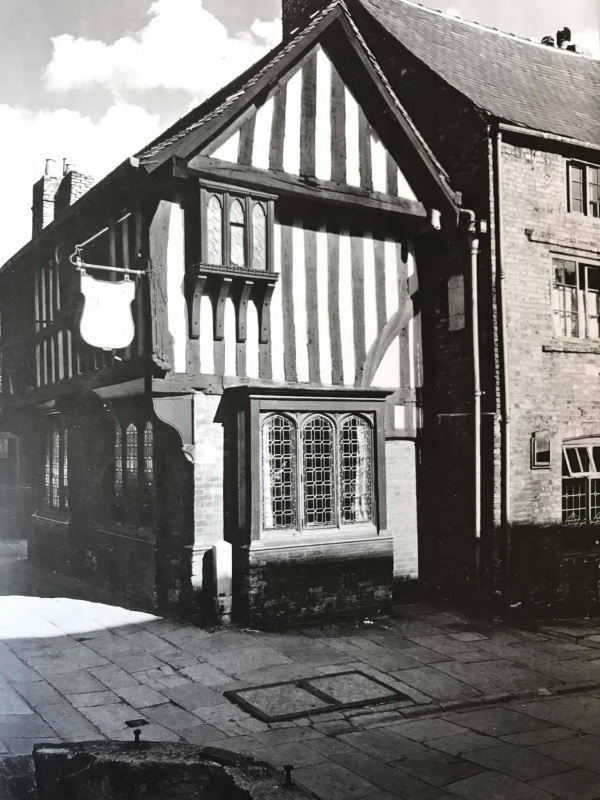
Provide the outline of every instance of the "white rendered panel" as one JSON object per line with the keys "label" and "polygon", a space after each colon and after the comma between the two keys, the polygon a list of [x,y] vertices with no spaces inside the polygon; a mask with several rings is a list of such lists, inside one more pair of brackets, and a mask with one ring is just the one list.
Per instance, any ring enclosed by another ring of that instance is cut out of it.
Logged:
{"label": "white rendered panel", "polygon": [[250,378],[259,378],[259,328],[257,308],[254,302],[249,302],[247,310],[247,331],[246,354],[246,375]]}
{"label": "white rendered panel", "polygon": [[296,358],[297,378],[299,382],[309,382],[308,337],[306,298],[305,250],[304,241],[304,229],[300,226],[294,226],[293,233],[293,295],[296,350]]}
{"label": "white rendered panel", "polygon": [[274,103],[274,98],[272,97],[257,111],[256,118],[252,162],[252,166],[262,169],[268,169],[269,165],[271,138]]}
{"label": "white rendered panel", "polygon": [[386,300],[386,317],[388,321],[399,310],[399,284],[398,282],[397,243],[388,239],[385,243],[385,278]]}
{"label": "white rendered panel", "polygon": [[371,134],[370,140],[371,148],[372,173],[373,187],[374,191],[383,193],[387,193],[387,152],[382,142],[377,138],[375,134]]}
{"label": "white rendered panel", "polygon": [[397,390],[400,385],[400,343],[397,336],[392,342],[390,346],[385,353],[372,382],[372,386],[383,388],[393,388]]}
{"label": "white rendered panel", "polygon": [[224,371],[224,375],[229,376],[236,376],[237,372],[236,357],[237,342],[236,341],[236,319],[234,303],[230,297],[225,301],[224,324],[225,365]]}
{"label": "white rendered panel", "polygon": [[398,167],[397,179],[398,181],[398,196],[405,199],[417,200],[416,196],[404,175]]}
{"label": "white rendered panel", "polygon": [[354,322],[352,284],[351,241],[349,234],[341,234],[340,239],[339,292],[339,303],[340,327],[344,384],[353,386],[355,382],[355,375]]}
{"label": "white rendered panel", "polygon": [[204,374],[214,374],[215,369],[214,358],[213,317],[213,307],[210,298],[206,295],[201,298],[200,313],[200,325],[199,336],[200,358],[200,371]]}
{"label": "white rendered panel", "polygon": [[234,163],[238,162],[240,136],[240,131],[238,130],[228,139],[215,150],[211,155],[214,158]]}
{"label": "white rendered panel", "polygon": [[[284,353],[284,336],[283,319],[282,296],[282,282],[280,278],[276,283],[271,302],[271,344],[273,380],[285,380]],[[274,231],[274,266],[277,273],[281,274],[281,229],[279,224],[275,224]]]}
{"label": "white rendered panel", "polygon": [[290,80],[287,85],[286,117],[283,156],[283,168],[286,173],[299,175],[300,169],[301,112],[302,82],[302,70],[299,70]]}
{"label": "white rendered panel", "polygon": [[167,260],[167,319],[168,328],[173,340],[173,368],[175,373],[185,373],[187,368],[187,307],[184,294],[185,262],[184,231],[184,215],[183,210],[178,204],[172,204],[169,225]]}
{"label": "white rendered panel", "polygon": [[317,289],[318,313],[320,372],[320,379],[323,384],[332,384],[332,365],[329,308],[329,288],[328,283],[329,279],[328,266],[328,235],[325,229],[317,231]]}
{"label": "white rendered panel", "polygon": [[356,101],[348,89],[345,89],[346,107],[346,142],[347,174],[346,176],[347,184],[358,187],[361,185],[360,166],[359,125],[359,108]]}
{"label": "white rendered panel", "polygon": [[317,50],[317,89],[316,112],[316,178],[323,180],[331,180],[332,159],[331,150],[331,101],[332,79],[332,64],[321,48]]}
{"label": "white rendered panel", "polygon": [[374,242],[371,235],[366,235],[363,241],[364,245],[364,306],[365,328],[365,341],[367,354],[374,343],[378,334],[377,314],[376,291],[375,258]]}

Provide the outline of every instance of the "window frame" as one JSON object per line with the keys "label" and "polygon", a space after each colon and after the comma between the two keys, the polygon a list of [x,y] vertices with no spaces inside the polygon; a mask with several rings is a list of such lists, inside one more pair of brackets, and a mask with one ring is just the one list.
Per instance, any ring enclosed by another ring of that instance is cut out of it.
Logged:
{"label": "window frame", "polygon": [[[575,257],[555,254],[552,258],[551,270],[551,298],[553,335],[558,338],[568,340],[587,340],[596,341],[600,340],[600,264],[580,260]],[[575,284],[557,283],[556,276],[559,265],[575,265]],[[568,310],[557,302],[557,297],[566,296],[566,290],[575,291],[575,308]],[[590,270],[596,270],[598,289],[590,288]],[[564,323],[567,317],[571,320],[571,331],[575,322],[576,334],[566,332]],[[595,324],[599,335],[590,335],[591,319],[598,320]],[[590,307],[592,294],[597,296],[595,309]]]}
{"label": "window frame", "polygon": [[[586,437],[584,438],[564,441],[562,445],[561,492],[561,517],[562,525],[569,528],[597,528],[600,524],[600,499],[593,505],[594,519],[592,519],[592,498],[600,498],[600,437]],[[585,503],[585,509],[580,503],[578,507],[569,509],[566,503],[567,499],[576,497],[583,499]],[[566,517],[570,511],[575,513],[585,511],[585,519],[569,521]],[[572,483],[575,490],[579,485],[579,491],[567,495],[566,482]],[[569,458],[569,452],[574,452],[577,458]],[[599,451],[595,455],[594,450]]]}
{"label": "window frame", "polygon": [[[113,426],[111,492],[114,516],[125,522],[150,521],[155,507],[156,471],[154,452],[154,441],[155,429],[152,419],[137,419],[127,416],[115,418]],[[131,471],[127,468],[130,442],[128,435],[132,428],[135,432],[136,468],[133,484],[129,486],[131,479]],[[151,460],[148,459],[148,441],[151,451]],[[151,470],[147,470],[150,462]],[[148,438],[148,431],[152,432]]]}
{"label": "window frame", "polygon": [[[372,413],[357,412],[345,410],[338,413],[330,412],[311,411],[305,412],[288,412],[272,411],[262,412],[260,423],[261,449],[260,474],[261,520],[261,533],[268,536],[277,534],[302,535],[318,532],[342,531],[368,527],[377,528],[375,488],[374,437],[374,419]],[[266,494],[264,482],[264,433],[269,421],[279,417],[284,419],[291,425],[294,436],[293,459],[294,476],[293,493],[295,505],[294,514],[294,524],[289,526],[269,527],[265,526],[265,515],[264,500]],[[353,419],[358,419],[368,427],[370,456],[369,469],[369,501],[370,519],[346,523],[343,519],[342,434],[345,423]],[[331,426],[332,434],[331,480],[332,486],[331,499],[331,523],[311,524],[307,521],[306,462],[306,431],[309,423],[323,418]]]}
{"label": "window frame", "polygon": [[58,512],[69,512],[69,435],[67,426],[60,424],[48,424],[44,432],[44,454],[43,489],[44,504],[46,508]]}
{"label": "window frame", "polygon": [[[600,190],[597,190],[598,199],[594,201],[590,199],[592,193],[590,189],[591,185],[600,186],[600,165],[576,160],[571,160],[567,162],[567,202],[568,212],[578,214],[595,219],[600,218]],[[582,196],[581,200],[582,206],[582,210],[574,208],[575,202],[573,196],[573,185],[580,182],[573,181],[573,169],[582,170]],[[591,182],[591,172],[596,170],[596,175],[597,181]],[[591,208],[592,204],[595,204],[595,209]]]}
{"label": "window frame", "polygon": [[[203,181],[200,186],[200,263],[204,269],[259,274],[274,273],[274,196],[260,192],[246,190]],[[221,242],[222,264],[211,264],[209,259],[208,207],[212,197],[217,197],[221,207]],[[232,236],[231,231],[231,209],[236,200],[241,203],[244,215],[244,266],[232,264],[231,249]],[[254,268],[254,210],[259,205],[264,212],[265,228],[265,268]]]}

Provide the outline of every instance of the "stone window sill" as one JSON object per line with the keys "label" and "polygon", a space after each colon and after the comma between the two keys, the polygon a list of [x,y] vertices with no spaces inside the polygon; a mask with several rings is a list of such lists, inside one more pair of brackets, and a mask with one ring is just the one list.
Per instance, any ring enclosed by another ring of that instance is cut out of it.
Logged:
{"label": "stone window sill", "polygon": [[600,354],[600,341],[566,340],[556,340],[548,344],[542,346],[543,352],[571,353],[590,354]]}
{"label": "stone window sill", "polygon": [[361,544],[369,542],[382,542],[392,537],[386,532],[380,532],[374,525],[362,526],[356,525],[343,528],[322,529],[317,531],[291,532],[261,532],[261,539],[252,542],[252,550],[284,550],[308,548],[319,548],[349,544]]}

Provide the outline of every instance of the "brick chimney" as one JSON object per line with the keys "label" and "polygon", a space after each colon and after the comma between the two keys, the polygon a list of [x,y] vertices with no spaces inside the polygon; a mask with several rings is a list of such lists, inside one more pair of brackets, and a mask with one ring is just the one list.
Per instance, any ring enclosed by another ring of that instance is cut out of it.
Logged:
{"label": "brick chimney", "polygon": [[55,218],[59,217],[63,213],[86,192],[93,186],[94,180],[92,176],[86,175],[77,171],[74,165],[67,159],[63,159],[63,176],[55,196]]}
{"label": "brick chimney", "polygon": [[45,172],[42,178],[34,184],[33,189],[32,218],[32,237],[34,237],[45,227],[53,221],[55,214],[55,197],[59,184],[59,179],[56,174],[56,163],[54,159],[47,159],[46,162]]}
{"label": "brick chimney", "polygon": [[323,9],[330,4],[331,0],[282,0],[282,14],[283,36],[284,40],[291,38],[296,33],[308,25],[312,16]]}

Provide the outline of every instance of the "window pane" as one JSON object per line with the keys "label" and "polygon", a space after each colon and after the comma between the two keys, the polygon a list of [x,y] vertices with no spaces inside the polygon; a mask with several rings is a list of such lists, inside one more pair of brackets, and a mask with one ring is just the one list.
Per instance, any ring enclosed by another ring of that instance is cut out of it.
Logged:
{"label": "window pane", "polygon": [[263,208],[259,203],[254,206],[252,217],[253,233],[253,257],[252,265],[254,269],[262,270],[266,270],[266,216]]}
{"label": "window pane", "polygon": [[289,420],[280,416],[273,416],[262,426],[262,503],[263,529],[268,530],[296,528],[296,471],[295,428]]}
{"label": "window pane", "polygon": [[334,480],[333,457],[333,427],[330,421],[322,417],[317,417],[308,421],[304,428],[303,435],[304,526],[309,527],[329,526],[335,524],[334,513]]}
{"label": "window pane", "polygon": [[554,268],[553,304],[554,314],[554,323],[555,335],[575,338],[579,335],[579,326],[577,292],[577,268],[575,262],[554,259]]}
{"label": "window pane", "polygon": [[54,507],[59,507],[60,489],[60,436],[59,431],[55,429],[52,433],[52,452],[51,475],[51,487],[50,504]]}
{"label": "window pane", "polygon": [[562,509],[562,518],[563,524],[571,526],[579,526],[586,524],[587,508],[587,484],[588,482],[586,478],[569,478],[563,480]]}
{"label": "window pane", "polygon": [[579,460],[581,465],[581,472],[588,474],[590,471],[590,463],[589,452],[587,447],[578,447],[577,450],[579,456]]}
{"label": "window pane", "polygon": [[51,474],[52,452],[52,437],[51,433],[47,433],[46,438],[46,451],[45,474],[45,490],[46,500],[49,504],[51,501]]}
{"label": "window pane", "polygon": [[61,488],[62,492],[62,503],[63,507],[68,508],[69,504],[68,491],[68,431],[64,429],[63,436],[63,451],[62,474],[62,484]]}
{"label": "window pane", "polygon": [[230,246],[231,266],[244,267],[246,263],[245,254],[245,226],[244,211],[242,205],[239,200],[234,200],[231,206],[230,213]]}
{"label": "window pane", "polygon": [[582,166],[571,165],[569,169],[570,182],[570,210],[574,212],[584,213],[584,171]]}
{"label": "window pane", "polygon": [[593,525],[600,525],[600,479],[591,479],[589,482],[590,502],[589,515],[589,523]]}
{"label": "window pane", "polygon": [[587,285],[587,290],[585,294],[585,305],[587,317],[587,336],[590,338],[600,338],[599,322],[600,316],[600,271],[598,268],[586,266],[584,268]]}
{"label": "window pane", "polygon": [[565,451],[571,475],[572,474],[580,474],[582,470],[578,457],[577,453],[577,449],[573,448],[567,448]]}
{"label": "window pane", "polygon": [[147,422],[144,431],[144,482],[147,489],[152,489],[154,481],[153,458],[153,428],[151,422]]}
{"label": "window pane", "polygon": [[595,167],[587,167],[588,185],[588,192],[589,214],[594,217],[600,217],[600,170]]}
{"label": "window pane", "polygon": [[223,234],[223,213],[221,203],[217,197],[213,195],[209,201],[207,209],[207,259],[209,264],[214,265],[221,265],[223,262],[223,244],[222,240]]}
{"label": "window pane", "polygon": [[138,435],[136,425],[130,424],[127,429],[126,434],[125,473],[125,483],[128,490],[133,490],[137,488],[138,480]]}
{"label": "window pane", "polygon": [[352,417],[343,423],[340,433],[339,455],[340,461],[340,494],[341,520],[343,524],[369,522],[372,518],[371,453],[371,431],[369,425],[358,417]]}
{"label": "window pane", "polygon": [[600,446],[596,446],[592,448],[594,465],[595,469],[593,470],[596,472],[600,472]]}
{"label": "window pane", "polygon": [[123,450],[122,431],[120,425],[117,424],[115,430],[115,450],[114,454],[115,476],[115,492],[117,496],[122,495],[123,489]]}

